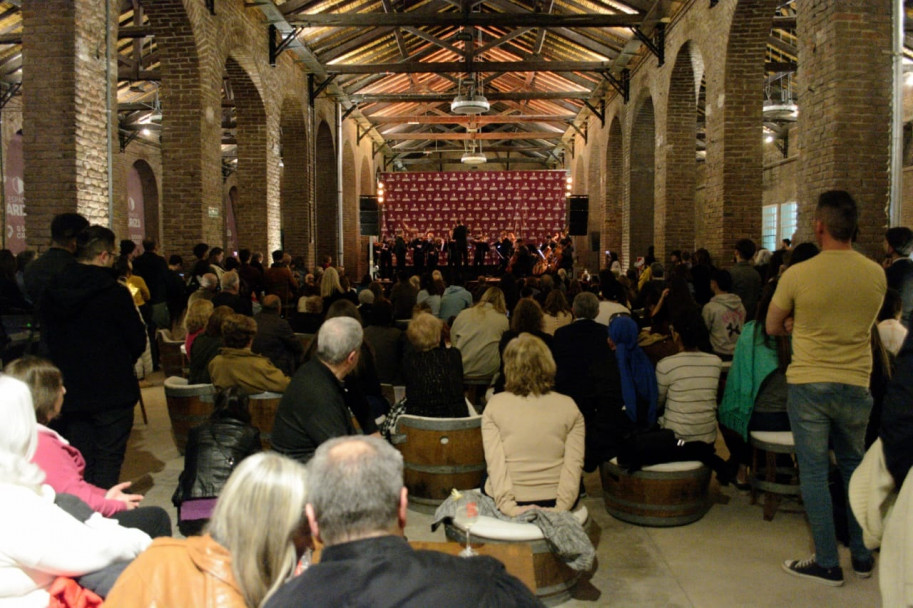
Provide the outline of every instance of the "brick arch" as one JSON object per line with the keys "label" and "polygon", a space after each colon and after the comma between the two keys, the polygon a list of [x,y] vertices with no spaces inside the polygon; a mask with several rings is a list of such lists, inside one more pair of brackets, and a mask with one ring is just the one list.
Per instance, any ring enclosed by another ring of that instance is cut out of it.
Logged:
{"label": "brick arch", "polygon": [[268,228],[267,179],[268,141],[265,105],[251,75],[233,55],[225,61],[225,68],[233,94],[236,112],[238,201],[235,211],[239,244],[254,250],[265,250],[269,249]]}
{"label": "brick arch", "polygon": [[189,256],[193,245],[201,240],[213,243],[221,232],[221,220],[208,218],[207,207],[221,207],[221,157],[218,143],[221,136],[219,90],[203,84],[209,82],[209,76],[201,60],[203,44],[195,34],[193,23],[207,23],[208,17],[203,3],[188,3],[181,0],[157,0],[143,5],[155,38],[159,56],[161,79],[160,98],[162,109],[161,155],[162,159],[162,206],[161,225],[163,237],[162,250]]}
{"label": "brick arch", "polygon": [[637,257],[646,255],[649,247],[654,244],[655,166],[655,115],[652,97],[646,96],[636,105],[630,140],[630,164],[628,174],[628,203],[624,215],[623,258],[631,262]]}
{"label": "brick arch", "polygon": [[147,238],[153,238],[159,243],[161,233],[159,225],[160,220],[159,201],[159,189],[155,173],[152,167],[144,159],[139,159],[134,162],[132,166],[138,173],[143,192],[145,234]]}
{"label": "brick arch", "polygon": [[325,256],[331,256],[336,259],[338,251],[338,214],[337,169],[335,148],[331,126],[325,121],[321,121],[316,130],[315,179],[316,230],[316,262],[320,264]]}
{"label": "brick arch", "polygon": [[695,143],[697,135],[697,102],[700,80],[703,74],[703,59],[697,46],[692,42],[686,42],[679,49],[671,72],[667,99],[665,143],[660,152],[665,155],[664,163],[665,175],[656,206],[656,259],[665,260],[668,253],[676,249],[694,249],[695,241],[694,214],[696,186],[696,162]]}
{"label": "brick arch", "polygon": [[309,195],[309,141],[304,110],[300,100],[293,98],[285,98],[282,103],[280,118],[281,140],[281,158],[282,162],[280,187],[281,221],[283,240],[282,246],[294,256],[303,255],[308,266],[314,266],[314,254],[311,247],[311,203]]}
{"label": "brick arch", "polygon": [[763,201],[763,98],[759,91],[765,75],[765,63],[767,44],[778,0],[740,0],[736,6],[731,23],[727,44],[723,82],[724,106],[713,110],[722,115],[716,117],[718,127],[713,130],[721,135],[721,146],[716,150],[708,149],[707,174],[714,182],[709,184],[705,216],[706,222],[705,246],[717,259],[732,250],[736,241],[745,236],[758,240],[761,233],[761,209]]}
{"label": "brick arch", "polygon": [[616,115],[610,122],[606,146],[605,163],[605,181],[602,242],[604,247],[616,253],[621,257],[622,233],[623,220],[622,215],[624,186],[623,179],[623,146],[621,124],[619,119]]}
{"label": "brick arch", "polygon": [[358,265],[360,254],[358,243],[358,190],[355,157],[350,141],[346,141],[343,147],[342,174],[343,202],[343,257],[337,263],[343,264],[349,277],[357,279]]}

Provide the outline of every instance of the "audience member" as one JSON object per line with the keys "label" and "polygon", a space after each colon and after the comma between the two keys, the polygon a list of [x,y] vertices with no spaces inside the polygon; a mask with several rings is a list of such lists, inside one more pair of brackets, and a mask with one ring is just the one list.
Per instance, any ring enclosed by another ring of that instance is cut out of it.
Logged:
{"label": "audience member", "polygon": [[221,306],[214,309],[207,322],[205,331],[194,339],[191,350],[188,354],[189,362],[188,384],[210,384],[212,381],[209,370],[209,364],[218,354],[223,344],[222,333],[222,324],[225,319],[235,313],[228,306]]}
{"label": "audience member", "polygon": [[371,324],[371,320],[373,315],[373,311],[375,298],[374,293],[368,289],[364,289],[359,292],[357,297],[358,301],[358,311],[366,327]]}
{"label": "audience member", "polygon": [[[76,517],[56,504],[53,492],[43,491],[44,472],[30,461],[34,456],[38,442],[35,415],[29,389],[22,381],[0,374],[0,402],[4,423],[0,428],[0,491],[4,497],[0,533],[0,605],[44,607],[50,604],[49,588],[60,575],[76,578],[80,584],[103,596],[107,594],[107,583],[122,569],[125,562],[137,556],[152,540],[140,530],[125,528],[95,512],[84,520]],[[60,495],[55,498],[63,504],[75,505]],[[96,574],[100,574],[99,580],[88,581]]]}
{"label": "audience member", "polygon": [[462,356],[464,378],[483,378],[493,376],[498,370],[500,362],[498,346],[501,336],[509,327],[505,306],[504,294],[498,287],[490,287],[485,292],[479,302],[474,306],[461,312],[452,324],[451,333],[453,344],[460,352]]}
{"label": "audience member", "polygon": [[735,263],[729,270],[732,280],[732,292],[739,296],[746,311],[746,320],[752,320],[756,311],[757,303],[759,299],[761,287],[761,276],[751,263],[756,250],[756,244],[750,239],[744,238],[737,241],[735,248]]}
{"label": "audience member", "polygon": [[324,311],[327,311],[333,303],[341,299],[345,299],[351,302],[357,306],[358,302],[357,298],[355,294],[343,288],[341,284],[339,275],[336,269],[332,267],[328,267],[324,271],[320,287],[320,295],[322,299]]}
{"label": "audience member", "polygon": [[909,329],[913,310],[913,261],[910,257],[913,252],[913,230],[906,227],[892,227],[885,234],[885,252],[891,263],[885,270],[888,286],[900,293],[902,304],[901,323]]}
{"label": "audience member", "polygon": [[167,304],[172,294],[169,294],[169,269],[165,258],[157,253],[157,244],[155,240],[147,237],[142,240],[143,253],[137,256],[132,263],[133,274],[144,279],[150,293],[149,302],[151,312],[150,341],[154,342],[154,333],[156,328],[171,329],[171,318]]}
{"label": "audience member", "polygon": [[900,293],[896,289],[888,288],[886,292],[884,302],[877,318],[878,324],[877,328],[881,341],[885,348],[892,356],[896,357],[908,333],[908,329],[901,322],[903,303]]}
{"label": "audience member", "polygon": [[212,273],[205,273],[199,277],[198,288],[189,295],[188,300],[188,306],[199,299],[212,300],[216,294],[219,283],[218,277]]}
{"label": "audience member", "polygon": [[[863,455],[865,430],[872,404],[869,387],[872,358],[870,335],[886,289],[886,276],[879,266],[852,249],[852,239],[857,229],[858,213],[855,201],[845,191],[830,191],[820,195],[815,216],[815,235],[822,248],[821,254],[801,264],[790,266],[781,278],[767,315],[766,327],[770,335],[793,334],[793,358],[787,372],[789,416],[799,464],[801,493],[812,532],[816,553],[807,560],[788,560],[782,565],[787,572],[834,586],[844,584],[837,551],[832,503],[828,485],[829,456],[828,443],[831,438],[843,483],[839,490],[845,501],[846,485]],[[874,559],[863,543],[860,527],[850,510],[848,517],[851,556],[854,572],[863,577],[871,576]]]}
{"label": "audience member", "polygon": [[263,271],[250,264],[252,255],[250,249],[242,248],[238,253],[240,265],[237,271],[241,281],[241,289],[239,295],[249,301],[255,297],[260,300],[263,290]]}
{"label": "audience member", "polygon": [[252,426],[247,393],[238,388],[232,387],[218,391],[215,396],[212,414],[207,421],[190,429],[184,455],[184,467],[172,498],[173,503],[178,511],[178,527],[184,536],[199,535],[211,516],[217,499],[235,467],[247,457],[261,450],[260,431]]}
{"label": "audience member", "polygon": [[134,408],[140,396],[133,365],[146,348],[147,340],[146,331],[128,291],[116,282],[109,269],[116,258],[114,233],[102,226],[90,226],[77,236],[76,263],[59,275],[44,295],[45,326],[51,358],[68,380],[68,392],[56,427],[84,457],[86,462],[85,477],[88,482],[101,487],[110,487],[118,484],[120,469],[133,423]]}
{"label": "audience member", "polygon": [[[196,259],[193,266],[188,284],[192,289],[196,289],[201,283],[202,276],[208,273],[212,274],[208,257],[209,248],[208,244],[200,242],[193,247],[192,251]],[[218,277],[216,277],[216,282],[218,281]]]}
{"label": "audience member", "polygon": [[710,285],[711,278],[714,267],[709,253],[705,248],[701,248],[695,251],[693,259],[693,264],[691,268],[691,275],[694,288],[694,297],[697,303],[702,306],[706,304],[710,300],[713,295]]}
{"label": "audience member", "polygon": [[240,279],[239,275],[235,270],[223,272],[220,279],[221,290],[217,294],[213,296],[212,301],[214,307],[223,306],[231,307],[234,312],[248,316],[253,316],[252,303],[249,298],[245,299],[240,296]]}
{"label": "audience member", "polygon": [[609,320],[616,314],[626,314],[630,315],[630,309],[626,306],[627,300],[623,287],[615,278],[611,271],[603,270],[600,274],[600,292],[602,298],[599,303],[599,312],[594,321],[608,327]]}
{"label": "audience member", "polygon": [[501,512],[509,516],[515,516],[531,508],[546,507],[564,511],[570,510],[577,501],[584,461],[585,439],[584,417],[571,398],[552,391],[556,369],[554,360],[545,342],[532,334],[524,333],[511,340],[504,351],[505,391],[494,395],[487,404],[482,416],[482,432],[488,475],[484,488],[485,493],[492,497]]}
{"label": "audience member", "polygon": [[299,298],[297,305],[297,314],[291,315],[290,324],[296,333],[313,334],[317,333],[323,321],[323,305],[322,300],[318,294]]}
{"label": "audience member", "polygon": [[448,324],[452,324],[452,320],[462,311],[469,308],[473,305],[473,299],[470,293],[463,285],[463,278],[458,272],[453,279],[451,284],[446,287],[441,298],[441,303],[438,317]]}
{"label": "audience member", "polygon": [[791,253],[788,266],[794,266],[815,257],[820,251],[816,244],[809,242],[803,242],[794,247]]}
{"label": "audience member", "polygon": [[278,590],[264,608],[318,607],[352,605],[391,608],[401,606],[432,606],[438,608],[511,606],[517,608],[542,605],[520,581],[506,573],[501,563],[489,557],[462,558],[438,552],[412,550],[403,536],[407,513],[407,493],[403,485],[403,462],[400,453],[380,439],[355,437],[330,440],[318,449],[308,471],[308,503],[306,510],[313,537],[324,545],[320,561]]}
{"label": "audience member", "polygon": [[299,287],[289,267],[291,256],[280,249],[272,252],[273,263],[270,268],[263,271],[263,285],[265,294],[270,294],[277,295],[283,304],[283,308],[287,308],[293,301]]}
{"label": "audience member", "polygon": [[171,321],[168,327],[161,327],[158,329],[170,329],[174,330],[177,327],[182,315],[186,309],[188,297],[187,288],[184,278],[183,271],[183,259],[178,255],[171,255],[168,260],[168,272],[166,282],[167,286],[166,288],[167,306]]}
{"label": "audience member", "polygon": [[317,336],[316,357],[311,359],[297,371],[281,400],[276,416],[271,441],[274,450],[305,463],[312,457],[317,447],[326,440],[335,437],[355,434],[355,429],[345,401],[344,380],[357,366],[363,337],[363,331],[360,323],[353,318],[341,317],[326,320],[321,327]]}
{"label": "audience member", "polygon": [[549,293],[545,300],[542,332],[553,336],[558,329],[570,324],[573,320],[573,314],[565,296],[560,289],[552,289]]}
{"label": "audience member", "polygon": [[265,356],[252,352],[251,347],[257,332],[257,323],[250,317],[234,313],[224,319],[221,326],[222,344],[219,354],[212,359],[208,366],[212,384],[218,388],[237,387],[249,394],[265,392],[283,393],[291,380]]}
{"label": "audience member", "polygon": [[468,413],[463,386],[463,368],[460,350],[444,347],[441,342],[441,333],[443,322],[429,313],[421,313],[412,318],[408,326],[406,335],[412,347],[405,352],[402,371],[406,392],[406,413],[413,415],[444,418],[467,417]]}
{"label": "audience member", "polygon": [[710,343],[714,352],[725,360],[731,360],[738,340],[747,316],[746,311],[739,296],[730,292],[732,285],[732,279],[729,272],[722,269],[714,270],[711,281],[711,289],[714,295],[708,303],[704,305],[702,312],[703,320],[709,332]]}
{"label": "audience member", "polygon": [[498,345],[499,365],[499,374],[494,386],[494,392],[502,392],[505,383],[503,353],[508,343],[514,338],[525,332],[534,335],[542,340],[550,349],[553,337],[543,331],[544,321],[543,311],[537,302],[531,298],[522,298],[517,304],[512,313],[509,323],[509,329],[503,333]]}
{"label": "audience member", "polygon": [[239,464],[228,480],[215,507],[206,535],[182,539],[158,539],[124,571],[109,595],[108,605],[143,608],[150,606],[216,606],[229,608],[260,607],[292,574],[299,556],[312,543],[303,528],[307,472],[300,464],[273,453],[252,455]]}
{"label": "audience member", "polygon": [[630,317],[622,315],[614,318],[608,326],[608,344],[615,352],[619,371],[624,410],[631,422],[641,429],[651,428],[657,419],[657,401],[658,397],[655,373],[652,364],[637,342],[638,331],[636,322]]}
{"label": "audience member", "polygon": [[207,326],[208,321],[214,310],[214,306],[210,300],[201,299],[194,302],[189,306],[184,320],[185,338],[184,342],[185,350],[189,359],[193,344],[196,338],[203,333]]}
{"label": "audience member", "polygon": [[392,305],[388,300],[384,299],[375,303],[372,312],[372,318],[364,330],[364,339],[375,355],[377,373],[379,381],[386,384],[401,384],[402,378],[401,364],[403,359],[403,331],[393,325]]}
{"label": "audience member", "polygon": [[262,308],[256,317],[257,332],[251,348],[252,352],[266,356],[280,370],[288,377],[293,375],[303,354],[302,344],[295,335],[289,322],[281,317],[281,302],[276,295],[268,295],[263,298]]}
{"label": "audience member", "polygon": [[397,272],[397,282],[393,287],[391,293],[391,300],[393,307],[394,315],[394,319],[409,319],[412,315],[412,310],[416,303],[418,291],[410,282],[407,275],[403,269]]}

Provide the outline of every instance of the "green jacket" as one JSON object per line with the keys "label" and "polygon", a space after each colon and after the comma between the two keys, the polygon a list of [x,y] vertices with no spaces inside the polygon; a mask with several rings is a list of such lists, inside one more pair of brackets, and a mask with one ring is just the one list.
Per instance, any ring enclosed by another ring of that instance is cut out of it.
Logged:
{"label": "green jacket", "polygon": [[776,349],[766,346],[763,333],[758,329],[758,321],[752,321],[745,324],[735,349],[731,368],[727,376],[723,400],[719,408],[719,418],[720,424],[741,434],[744,440],[748,441],[748,428],[756,398],[765,379],[777,369],[779,363]]}

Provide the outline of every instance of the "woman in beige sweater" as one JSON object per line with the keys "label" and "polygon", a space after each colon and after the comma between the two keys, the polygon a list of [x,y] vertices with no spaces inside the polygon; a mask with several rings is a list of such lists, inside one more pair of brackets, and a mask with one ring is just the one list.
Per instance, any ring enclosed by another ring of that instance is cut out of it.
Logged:
{"label": "woman in beige sweater", "polygon": [[556,367],[552,355],[542,340],[528,333],[523,333],[509,343],[504,352],[505,391],[497,394],[488,402],[482,417],[482,432],[488,475],[483,491],[494,499],[499,509],[506,515],[516,516],[531,508],[542,507],[568,511],[576,504],[583,465],[585,428],[583,416],[571,398],[551,391],[554,381]]}

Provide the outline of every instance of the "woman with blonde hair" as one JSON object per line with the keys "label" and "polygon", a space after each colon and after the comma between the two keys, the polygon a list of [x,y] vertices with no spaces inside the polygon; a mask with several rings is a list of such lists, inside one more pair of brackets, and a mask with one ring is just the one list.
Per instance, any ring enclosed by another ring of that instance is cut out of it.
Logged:
{"label": "woman with blonde hair", "polygon": [[190,303],[185,316],[183,325],[186,332],[185,343],[185,351],[189,357],[194,340],[206,329],[207,323],[214,309],[212,300],[198,299]]}
{"label": "woman with blonde hair", "polygon": [[345,290],[342,286],[338,272],[334,267],[327,267],[324,272],[320,284],[320,293],[323,303],[323,310],[327,311],[332,304],[338,300],[345,299],[350,301],[357,306],[358,302],[357,297],[352,293]]}
{"label": "woman with blonde hair", "polygon": [[451,330],[451,336],[454,346],[461,350],[464,376],[472,378],[492,377],[499,369],[500,360],[498,345],[502,334],[509,329],[504,294],[498,287],[489,287],[477,304],[459,313],[453,323]]}
{"label": "woman with blonde hair", "polygon": [[276,589],[290,577],[300,556],[311,547],[304,511],[306,500],[305,487],[307,472],[303,465],[273,452],[264,452],[245,458],[232,473],[219,498],[205,535],[186,539],[158,539],[123,572],[108,597],[111,606],[125,607],[168,606],[208,606],[257,608],[263,606]]}
{"label": "woman with blonde hair", "polygon": [[446,348],[441,345],[441,337],[443,322],[426,311],[415,316],[408,325],[406,336],[413,348],[407,352],[404,358],[403,375],[405,383],[407,403],[406,412],[413,415],[435,417],[464,417],[468,415],[463,389],[463,369],[460,351],[456,348]]}
{"label": "woman with blonde hair", "polygon": [[546,334],[553,335],[558,328],[568,325],[573,321],[573,316],[572,311],[564,294],[558,289],[552,289],[546,298],[544,307],[543,330]]}
{"label": "woman with blonde hair", "polygon": [[488,477],[483,487],[486,494],[492,497],[501,512],[509,516],[516,516],[531,508],[552,508],[561,511],[571,510],[577,501],[584,459],[585,431],[584,420],[573,399],[552,391],[556,369],[555,361],[543,340],[525,332],[509,343],[504,352],[505,391],[494,395],[486,406],[482,418],[482,434]]}

